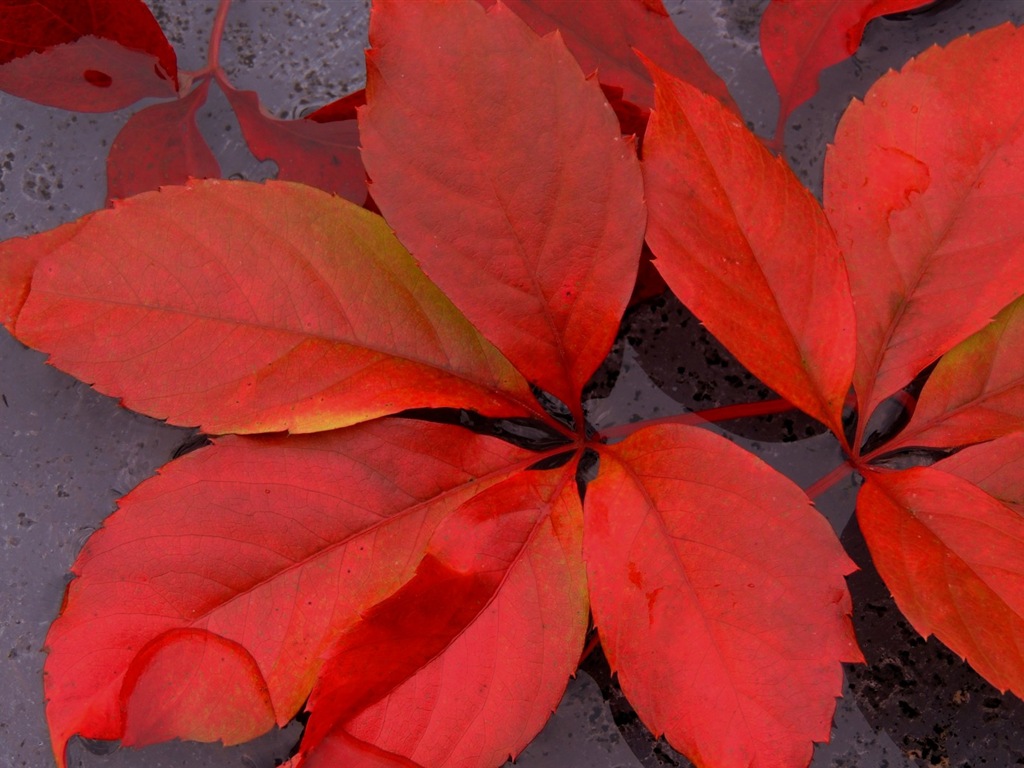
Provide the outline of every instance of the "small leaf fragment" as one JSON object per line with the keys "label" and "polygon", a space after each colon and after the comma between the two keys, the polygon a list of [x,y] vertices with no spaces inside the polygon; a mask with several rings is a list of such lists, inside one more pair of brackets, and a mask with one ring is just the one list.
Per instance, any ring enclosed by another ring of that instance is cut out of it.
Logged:
{"label": "small leaf fragment", "polygon": [[861,661],[850,618],[851,599],[843,577],[855,569],[830,528],[798,487],[744,450],[710,432],[691,427],[665,426],[643,428],[619,444],[601,448],[599,474],[586,491],[584,549],[594,617],[606,656],[625,693],[644,723],[699,765],[720,768],[807,765],[812,753],[812,741],[828,741],[836,697],[842,693],[842,661]]}
{"label": "small leaf fragment", "polygon": [[817,93],[819,76],[823,70],[852,56],[860,45],[866,25],[872,20],[883,15],[910,10],[932,2],[934,0],[771,0],[762,17],[760,27],[760,43],[765,62],[779,93],[780,109],[773,144],[777,150],[782,147],[785,124],[793,110]]}

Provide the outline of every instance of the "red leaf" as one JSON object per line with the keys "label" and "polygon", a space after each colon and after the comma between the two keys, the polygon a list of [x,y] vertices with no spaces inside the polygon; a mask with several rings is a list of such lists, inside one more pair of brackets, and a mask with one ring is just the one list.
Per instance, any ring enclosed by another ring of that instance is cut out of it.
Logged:
{"label": "red leaf", "polygon": [[120,109],[146,96],[167,97],[173,95],[178,88],[176,56],[151,12],[142,0],[25,0],[0,6],[0,88],[16,96],[51,106],[86,112],[100,112]]}
{"label": "red leaf", "polygon": [[1014,73],[1024,66],[1024,32],[1006,25],[926,51],[899,72],[883,76],[868,93],[864,103],[854,102],[844,115],[826,161],[824,192],[828,214],[846,258],[856,308],[858,348],[854,381],[863,427],[876,405],[903,387],[935,359],[988,324],[993,316],[1024,292],[1024,91]]}
{"label": "red leaf", "polygon": [[843,259],[820,206],[780,158],[773,158],[741,121],[712,98],[653,66],[657,101],[644,141],[644,176],[649,212],[647,240],[656,257],[654,263],[672,290],[743,365],[784,398],[842,434],[841,411],[849,388],[854,357],[854,320]]}
{"label": "red leaf", "polygon": [[398,235],[431,278],[528,379],[572,407],[582,423],[579,401],[582,387],[608,352],[633,286],[644,228],[642,182],[632,144],[621,139],[617,121],[595,82],[588,82],[556,34],[541,40],[500,2],[486,14],[474,0],[418,3],[376,2],[371,19],[366,108],[359,113],[364,159],[372,182],[371,193]]}
{"label": "red leaf", "polygon": [[185,183],[190,178],[219,178],[221,173],[219,164],[196,126],[195,117],[198,110],[206,101],[209,85],[208,79],[179,100],[154,104],[139,111],[130,118],[115,138],[107,159],[107,196],[109,201],[156,189],[161,186]]}
{"label": "red leaf", "polygon": [[963,478],[979,487],[984,491],[1024,515],[1024,433],[1018,432],[978,445],[969,447],[939,462],[936,468]]}
{"label": "red leaf", "polygon": [[573,462],[558,471],[522,473],[474,497],[439,525],[414,578],[342,635],[326,663],[307,707],[311,712],[298,764],[306,768],[336,765],[339,754],[350,749],[393,757],[394,764],[490,768],[517,754],[538,733],[556,707],[577,664],[587,624],[587,600],[581,548],[582,518]]}
{"label": "red leaf", "polygon": [[[297,437],[229,437],[172,463],[121,501],[120,508],[87,543],[76,563],[65,606],[48,633],[46,672],[47,711],[56,755],[62,768],[65,745],[72,734],[144,744],[169,737],[240,742],[292,717],[308,695],[330,645],[346,627],[413,577],[439,522],[473,496],[532,463],[535,455],[459,428],[386,419],[340,431]],[[214,691],[229,708],[202,706],[200,694]]]}
{"label": "red leaf", "polygon": [[858,520],[876,567],[904,615],[923,637],[934,634],[998,689],[1024,695],[1024,557],[1020,544],[1024,539],[1024,517],[968,481],[934,468],[918,468],[897,472],[868,471],[857,504]]}
{"label": "red leaf", "polygon": [[866,24],[879,16],[901,12],[929,4],[935,0],[772,0],[763,14],[760,27],[760,43],[765,63],[779,92],[780,108],[773,144],[779,150],[783,145],[785,124],[793,110],[817,93],[819,76],[823,70],[852,56],[860,45]]}
{"label": "red leaf", "polygon": [[916,446],[953,447],[992,439],[1024,428],[1024,297],[1003,310],[991,324],[959,344],[943,356],[925,384],[909,424],[886,449]]}
{"label": "red leaf", "polygon": [[249,148],[259,160],[273,160],[278,166],[278,179],[303,183],[337,194],[361,206],[365,202],[367,193],[365,173],[359,153],[359,129],[354,119],[322,121],[304,119],[292,120],[280,120],[269,115],[259,102],[257,93],[253,91],[241,91],[222,85],[236,115]]}
{"label": "red leaf", "polygon": [[584,545],[593,612],[606,655],[633,707],[655,735],[660,733],[698,765],[719,768],[806,765],[812,754],[812,741],[827,741],[836,699],[842,688],[841,661],[861,661],[850,620],[851,600],[843,577],[854,569],[828,525],[799,488],[742,449],[712,433],[695,428],[678,426],[643,428],[621,444],[601,449],[600,472],[586,493]]}
{"label": "red leaf", "polygon": [[[588,2],[566,2],[562,0],[507,0],[506,4],[539,35],[546,35],[557,29],[585,73],[596,72],[601,83],[622,88],[624,100],[638,106],[646,113],[654,104],[654,88],[650,73],[633,51],[638,50],[673,75],[714,96],[737,115],[739,111],[725,84],[709,66],[700,53],[678,30],[660,0],[603,0],[600,13]],[[492,6],[495,0],[479,0],[486,7]]]}
{"label": "red leaf", "polygon": [[[314,431],[333,428],[414,407],[464,407],[491,415],[537,415],[539,408],[522,378],[468,323],[418,269],[379,216],[312,188],[293,184],[208,181],[137,196],[54,232],[0,243],[0,265],[13,258],[14,269],[0,276],[13,305],[0,307],[0,315],[21,341],[51,354],[51,362],[107,394],[121,397],[127,407],[180,424],[198,424],[207,432]],[[27,301],[18,307],[29,257],[37,260]]]}

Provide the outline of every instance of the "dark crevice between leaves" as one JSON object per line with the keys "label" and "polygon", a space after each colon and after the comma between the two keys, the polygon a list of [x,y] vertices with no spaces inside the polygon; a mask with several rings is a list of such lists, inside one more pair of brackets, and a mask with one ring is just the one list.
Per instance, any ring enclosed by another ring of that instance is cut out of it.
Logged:
{"label": "dark crevice between leaves", "polygon": [[912,21],[915,17],[922,16],[934,16],[959,4],[962,0],[934,0],[936,1],[924,6],[890,14],[886,14],[882,18],[895,21]]}
{"label": "dark crevice between leaves", "polygon": [[897,394],[880,403],[871,415],[866,430],[867,436],[862,447],[861,454],[867,454],[875,450],[894,438],[909,422],[913,414],[914,407],[929,377],[937,364],[936,360],[919,373],[910,384],[905,387]]}
{"label": "dark crevice between leaves", "polygon": [[395,416],[414,419],[437,423],[461,426],[475,433],[497,438],[522,448],[538,452],[548,452],[563,446],[570,446],[573,442],[564,434],[539,421],[526,418],[488,418],[470,410],[449,408],[424,408],[404,410]]}
{"label": "dark crevice between leaves", "polygon": [[576,432],[576,422],[568,406],[558,398],[543,390],[531,383],[530,386],[531,391],[546,413],[559,423],[564,425],[571,432]]}
{"label": "dark crevice between leaves", "polygon": [[191,435],[172,452],[172,459],[178,459],[201,448],[212,444],[211,438],[204,433],[198,432]]}

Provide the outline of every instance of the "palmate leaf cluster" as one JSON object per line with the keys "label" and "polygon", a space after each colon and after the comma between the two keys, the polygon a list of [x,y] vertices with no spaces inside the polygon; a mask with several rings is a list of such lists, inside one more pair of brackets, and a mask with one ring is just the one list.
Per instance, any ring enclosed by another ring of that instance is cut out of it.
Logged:
{"label": "palmate leaf cluster", "polygon": [[[655,3],[607,2],[598,13],[540,13],[547,3],[375,2],[365,92],[335,105],[334,118],[359,134],[359,158],[337,172],[359,175],[350,201],[291,180],[255,184],[196,178],[131,197],[52,231],[0,243],[0,318],[19,340],[50,355],[50,362],[140,412],[217,435],[213,445],[174,461],[130,493],[78,556],[64,606],[47,635],[46,710],[59,766],[73,735],[139,746],[176,737],[238,744],[307,711],[304,739],[289,766],[492,766],[519,752],[542,727],[566,688],[591,625],[640,719],[701,767],[807,765],[814,741],[827,740],[844,662],[860,661],[845,578],[854,567],[804,491],[725,438],[687,424],[640,425],[619,443],[586,428],[582,390],[609,351],[631,297],[645,242],[666,285],[746,367],[787,401],[830,428],[865,481],[856,513],[878,570],[915,629],[938,637],[1001,690],[1024,691],[1022,644],[1024,282],[1021,124],[1024,35],[1007,24],[928,51],[882,80],[845,114],[827,158],[823,207],[744,124],[731,97]],[[160,106],[186,136],[212,77],[232,97],[217,67],[183,86],[157,32],[136,45],[101,27],[82,34],[137,53],[149,46],[176,101]],[[535,449],[409,414],[449,408],[541,428],[556,439]],[[881,447],[864,448],[869,417],[934,364],[906,426]],[[892,471],[881,460],[912,449],[946,457],[928,467]],[[806,44],[823,67],[836,27],[862,31],[867,9]],[[266,138],[282,127],[253,116],[267,145],[298,158],[304,143]],[[787,21],[775,5],[767,35],[814,17],[813,3]],[[786,111],[808,94],[775,70]],[[581,496],[577,471],[588,452],[598,455],[596,475]],[[567,418],[555,418],[534,395],[538,389],[567,406]],[[186,161],[158,173],[196,172]],[[48,54],[44,45],[5,64]],[[82,107],[74,89],[61,106]]]}

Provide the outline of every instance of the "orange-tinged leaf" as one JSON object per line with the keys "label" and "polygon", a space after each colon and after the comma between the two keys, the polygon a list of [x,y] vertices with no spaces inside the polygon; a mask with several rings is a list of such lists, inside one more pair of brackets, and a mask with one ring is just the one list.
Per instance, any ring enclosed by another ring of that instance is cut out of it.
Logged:
{"label": "orange-tinged leaf", "polygon": [[1024,695],[1024,516],[965,479],[929,466],[894,472],[866,471],[866,483],[858,496],[857,517],[875,565],[892,594],[897,605],[916,630],[925,638],[932,634],[968,662],[995,687]]}
{"label": "orange-tinged leaf", "polygon": [[107,201],[156,189],[160,186],[185,183],[191,178],[219,178],[221,172],[218,162],[197,127],[195,117],[199,108],[205,104],[210,81],[203,81],[199,86],[179,100],[154,104],[139,111],[130,118],[115,138],[107,159]]}
{"label": "orange-tinged leaf", "polygon": [[879,16],[913,9],[930,3],[934,0],[772,0],[764,11],[760,26],[760,42],[764,60],[779,93],[780,108],[773,145],[781,149],[785,125],[791,112],[818,91],[818,78],[823,70],[852,56],[860,45],[866,24]]}
{"label": "orange-tinged leaf", "polygon": [[913,446],[952,447],[989,440],[1016,431],[1024,430],[1024,297],[1002,311],[991,324],[959,344],[943,356],[927,380],[910,421],[897,438],[885,447],[894,449]]}
{"label": "orange-tinged leaf", "polygon": [[521,473],[472,498],[439,525],[415,576],[403,588],[365,614],[361,622],[342,634],[309,700],[310,716],[298,765],[313,768],[336,765],[339,754],[352,750],[390,758],[397,765],[492,767],[517,754],[536,735],[554,710],[578,661],[587,623],[587,599],[582,557],[582,518],[573,462],[558,470]]}
{"label": "orange-tinged leaf", "polygon": [[278,167],[277,179],[303,183],[337,194],[360,206],[365,202],[367,194],[365,173],[360,156],[358,126],[353,116],[345,120],[283,120],[272,117],[260,103],[256,92],[222,87],[237,117],[248,147],[259,160],[274,160]]}
{"label": "orange-tinged leaf", "polygon": [[145,97],[172,97],[178,88],[176,55],[149,8],[140,0],[24,0],[0,3],[0,88],[17,96],[51,106],[86,112],[99,112],[119,109]]}
{"label": "orange-tinged leaf", "polygon": [[798,487],[744,450],[710,432],[691,427],[669,426],[644,428],[620,444],[600,449],[600,471],[586,493],[584,547],[593,613],[605,652],[624,692],[644,722],[702,768],[779,768],[808,764],[813,742],[828,740],[833,711],[842,686],[841,661],[861,661],[850,620],[851,600],[843,577],[854,569],[831,529]]}
{"label": "orange-tinged leaf", "polygon": [[[507,0],[506,4],[538,34],[545,35],[557,29],[585,73],[596,72],[601,84],[622,88],[622,99],[647,111],[654,105],[654,89],[651,76],[633,49],[639,50],[667,71],[712,95],[737,114],[739,110],[721,78],[712,70],[698,50],[680,33],[660,0],[603,0],[599,14],[589,2],[557,0]],[[494,0],[480,0],[485,7],[491,6]]]}
{"label": "orange-tinged leaf", "polygon": [[582,387],[608,352],[634,283],[644,228],[642,181],[633,145],[620,137],[618,122],[596,82],[587,80],[557,34],[541,39],[500,2],[486,13],[475,0],[412,3],[389,0],[375,3],[371,17],[366,107],[359,112],[363,159],[371,180],[371,193],[404,244],[428,274],[480,330],[533,383],[564,401],[582,419],[578,403]]}
{"label": "orange-tinged leaf", "polygon": [[747,368],[787,400],[842,434],[841,412],[850,385],[854,356],[854,316],[842,256],[819,204],[780,159],[774,158],[736,116],[726,110],[714,99],[652,65],[657,101],[645,138],[643,167],[649,214],[647,240],[656,257],[654,263],[676,295]]}
{"label": "orange-tinged leaf", "polygon": [[[536,454],[454,427],[391,419],[315,435],[230,437],[173,462],[122,500],[120,508],[87,543],[76,563],[65,606],[47,636],[46,691],[54,750],[62,767],[65,744],[73,734],[142,744],[173,737],[236,742],[256,736],[273,722],[287,723],[309,694],[329,647],[346,627],[413,577],[438,524],[471,497],[531,464]],[[228,708],[202,706],[202,691],[216,691]]]}
{"label": "orange-tinged leaf", "polygon": [[1024,32],[1006,24],[922,53],[897,73],[885,75],[870,89],[863,102],[854,102],[843,117],[826,160],[824,192],[827,212],[846,258],[856,310],[858,346],[854,380],[862,426],[879,403],[912,381],[929,363],[989,323],[995,314],[1024,293],[1024,87],[1016,73],[1024,66]]}
{"label": "orange-tinged leaf", "polygon": [[[51,355],[50,362],[143,413],[212,432],[313,431],[333,428],[414,407],[464,407],[492,415],[527,415],[535,410],[526,382],[421,273],[379,216],[317,190],[296,184],[205,181],[136,196],[54,232],[0,243],[0,280],[4,322],[20,340]],[[24,303],[25,262],[36,259]]]}

